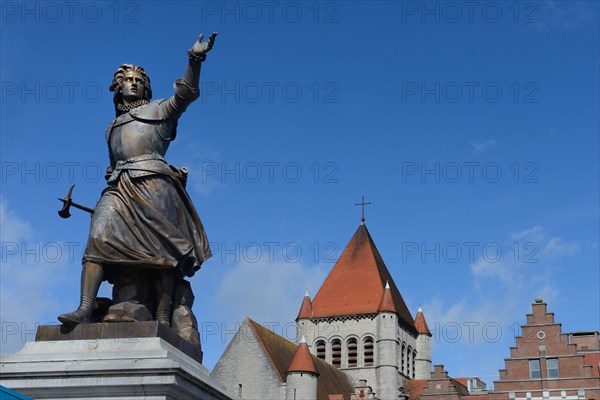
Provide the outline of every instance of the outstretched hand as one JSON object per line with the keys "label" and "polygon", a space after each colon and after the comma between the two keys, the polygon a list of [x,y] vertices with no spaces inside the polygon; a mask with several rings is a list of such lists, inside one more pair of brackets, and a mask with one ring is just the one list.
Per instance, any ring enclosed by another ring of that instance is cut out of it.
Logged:
{"label": "outstretched hand", "polygon": [[211,50],[214,44],[215,39],[218,33],[217,32],[213,32],[206,42],[202,42],[204,34],[199,35],[197,40],[192,47],[191,50],[192,53],[199,56],[204,55]]}

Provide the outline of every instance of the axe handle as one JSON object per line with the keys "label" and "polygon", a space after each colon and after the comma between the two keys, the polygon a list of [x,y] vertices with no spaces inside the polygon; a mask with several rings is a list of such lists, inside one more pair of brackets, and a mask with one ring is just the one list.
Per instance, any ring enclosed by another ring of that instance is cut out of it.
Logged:
{"label": "axe handle", "polygon": [[89,213],[92,214],[94,213],[94,209],[84,206],[74,202],[71,202],[71,206]]}

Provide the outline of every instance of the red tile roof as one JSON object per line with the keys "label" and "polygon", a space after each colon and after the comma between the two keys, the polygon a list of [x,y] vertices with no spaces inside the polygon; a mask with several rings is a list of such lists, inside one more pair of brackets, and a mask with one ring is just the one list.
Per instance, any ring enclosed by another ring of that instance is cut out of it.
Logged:
{"label": "red tile roof", "polygon": [[308,293],[304,296],[302,304],[297,317],[296,321],[303,318],[311,318],[313,314],[312,303],[308,294]]}
{"label": "red tile roof", "polygon": [[309,350],[307,343],[304,341],[299,344],[296,350],[292,360],[287,370],[287,373],[296,372],[310,373],[315,375],[319,375]]}
{"label": "red tile roof", "polygon": [[[452,378],[450,377],[449,379],[455,384],[456,390],[460,392],[464,392],[466,395],[468,392],[467,379],[465,378],[458,378],[460,379],[464,379],[464,381],[459,381],[458,379]],[[458,386],[459,384],[460,386],[460,387]]]}
{"label": "red tile roof", "polygon": [[[415,326],[419,334],[427,334],[428,336],[432,336],[427,324],[423,313],[422,312],[420,308],[419,309],[415,318]],[[465,384],[466,386],[466,382],[465,380]]]}
{"label": "red tile roof", "polygon": [[[297,347],[291,342],[263,326],[248,318],[247,319],[248,323],[258,339],[266,354],[270,360],[271,364],[278,374],[281,382],[285,382],[287,370],[293,360]],[[320,359],[314,356],[311,356],[319,376],[317,382],[317,400],[329,400],[329,396],[333,394],[341,394],[344,400],[350,400],[350,395],[354,390],[346,375],[340,370]]]}
{"label": "red tile roof", "polygon": [[413,319],[402,297],[380,255],[365,225],[361,224],[348,244],[312,302],[313,318],[367,314],[377,313],[383,296],[385,283],[389,282],[392,297],[395,308],[401,322],[410,330],[417,334]]}
{"label": "red tile roof", "polygon": [[462,377],[458,378],[453,378],[454,380],[458,382],[464,386],[468,388],[468,378],[466,377]]}
{"label": "red tile roof", "polygon": [[423,393],[428,380],[424,379],[418,380],[415,379],[411,380],[406,380],[406,390],[409,396],[410,400],[420,400],[420,398]]}

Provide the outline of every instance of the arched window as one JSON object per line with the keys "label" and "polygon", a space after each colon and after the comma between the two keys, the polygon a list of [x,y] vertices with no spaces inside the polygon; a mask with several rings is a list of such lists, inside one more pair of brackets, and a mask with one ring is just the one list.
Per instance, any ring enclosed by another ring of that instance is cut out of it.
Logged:
{"label": "arched window", "polygon": [[415,363],[416,365],[415,361],[417,356],[417,354],[416,350],[413,351],[412,360],[413,360],[412,367],[412,377],[414,380],[415,376],[415,368],[416,370]]}
{"label": "arched window", "polygon": [[401,357],[401,372],[405,374],[406,374],[406,344],[404,343],[402,344]]}
{"label": "arched window", "polygon": [[338,368],[342,367],[341,366],[341,352],[342,348],[341,341],[337,339],[336,339],[332,341],[332,365]]}
{"label": "arched window", "polygon": [[324,360],[326,359],[326,345],[325,341],[321,340],[319,340],[316,344],[316,356],[321,359]]}
{"label": "arched window", "polygon": [[[400,344],[397,348],[396,362],[398,365],[398,371],[401,372],[400,365],[401,360],[402,356],[401,348]],[[397,343],[402,343],[402,341],[400,337],[397,338]]]}
{"label": "arched window", "polygon": [[365,338],[363,343],[364,347],[364,365],[365,367],[374,365],[374,344],[373,339],[372,337],[369,337]]}
{"label": "arched window", "polygon": [[407,352],[407,364],[406,375],[409,376],[412,368],[412,363],[415,361],[411,359],[412,353],[412,348],[409,346],[408,345]]}
{"label": "arched window", "polygon": [[357,367],[358,359],[358,347],[357,340],[353,338],[352,338],[347,341],[348,363],[348,367]]}

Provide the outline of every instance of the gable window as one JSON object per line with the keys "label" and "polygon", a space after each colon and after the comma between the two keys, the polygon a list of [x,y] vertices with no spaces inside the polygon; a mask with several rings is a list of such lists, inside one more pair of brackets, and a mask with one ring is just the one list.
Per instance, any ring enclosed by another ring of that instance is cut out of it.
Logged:
{"label": "gable window", "polygon": [[342,367],[341,366],[341,352],[342,348],[341,341],[337,339],[332,341],[332,365],[338,368]]}
{"label": "gable window", "polygon": [[556,358],[547,359],[547,361],[548,378],[558,378],[559,376],[559,372],[558,359]]}
{"label": "gable window", "polygon": [[363,342],[364,346],[364,366],[373,366],[374,364],[374,347],[373,338],[369,337],[366,337]]}
{"label": "gable window", "polygon": [[353,338],[352,338],[347,341],[348,360],[348,367],[357,367],[358,359],[358,347],[357,340]]}
{"label": "gable window", "polygon": [[321,340],[316,343],[316,356],[321,359],[324,360],[325,360],[326,356],[326,346],[325,341]]}
{"label": "gable window", "polygon": [[540,360],[538,359],[532,359],[534,360],[529,360],[529,364],[530,376],[531,379],[537,379],[541,378]]}

